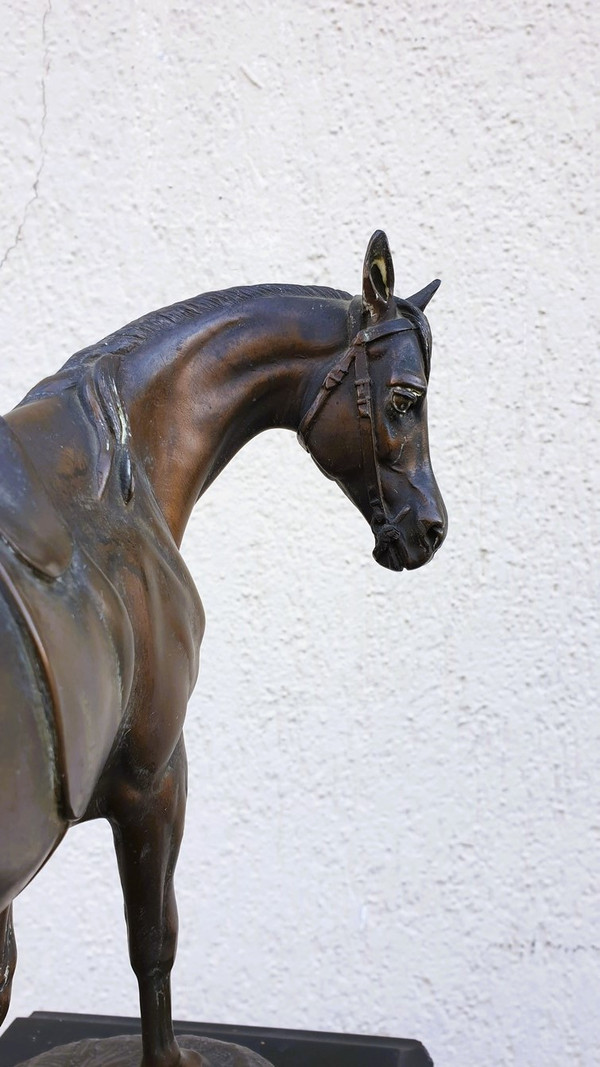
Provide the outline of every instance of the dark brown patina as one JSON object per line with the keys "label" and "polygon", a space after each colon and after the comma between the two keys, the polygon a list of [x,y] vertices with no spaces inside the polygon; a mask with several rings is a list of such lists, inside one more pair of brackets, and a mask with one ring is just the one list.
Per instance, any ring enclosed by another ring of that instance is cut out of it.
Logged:
{"label": "dark brown patina", "polygon": [[0,423],[0,768],[0,1020],[7,1011],[16,956],[10,904],[41,867],[73,823],[103,816],[112,825],[125,902],[131,962],[139,983],[145,1067],[199,1064],[197,1053],[177,1047],[171,1024],[170,981],[178,928],[172,878],[182,834],[186,792],[186,762],[182,731],[187,703],[195,683],[204,622],[201,603],[178,548],[195,502],[244,443],[263,430],[278,426],[296,430],[323,473],[335,480],[366,517],[375,533],[375,559],[394,570],[418,567],[429,560],[445,536],[446,514],[429,461],[425,404],[432,339],[423,311],[438,283],[405,301],[393,296],[393,268],[386,237],[378,230],[367,249],[361,298],[323,287],[259,286],[208,294],[148,315],[71,358],[60,372],[40,383]]}

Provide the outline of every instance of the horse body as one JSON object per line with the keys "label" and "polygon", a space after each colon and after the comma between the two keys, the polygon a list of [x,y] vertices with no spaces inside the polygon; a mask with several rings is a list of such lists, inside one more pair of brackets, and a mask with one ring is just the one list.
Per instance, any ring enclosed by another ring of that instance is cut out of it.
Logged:
{"label": "horse body", "polygon": [[[112,826],[125,902],[131,962],[139,983],[145,1067],[197,1064],[194,1054],[178,1049],[171,1026],[170,981],[177,931],[173,875],[183,828],[187,769],[182,734],[187,703],[196,679],[204,619],[201,603],[178,548],[193,505],[240,447],[255,434],[269,427],[305,428],[304,439],[320,468],[343,488],[374,528],[379,561],[395,569],[420,565],[432,556],[445,531],[445,514],[428,459],[425,413],[429,353],[426,322],[417,304],[395,303],[391,259],[383,235],[375,235],[369,248],[357,323],[348,294],[316,288],[266,286],[214,294],[148,316],[72,358],[58,374],[40,383],[6,419],[6,442],[19,473],[11,475],[20,499],[24,493],[49,536],[32,538],[32,521],[19,530],[18,513],[0,511],[0,635],[2,639],[0,720],[10,741],[0,756],[0,817],[10,841],[0,867],[0,1013],[6,1012],[15,957],[10,902],[42,865],[73,821],[105,816]],[[371,427],[357,436],[353,389],[345,374],[354,360],[360,419],[367,415]],[[364,372],[367,344],[379,353]],[[383,413],[375,425],[374,408]]]}
{"label": "horse body", "polygon": [[[152,751],[152,742],[136,715],[170,721],[162,709],[170,704],[184,709],[195,682],[204,620],[200,599],[143,471],[139,471],[134,498],[126,505],[114,464],[99,497],[95,478],[100,445],[74,389],[16,408],[5,421],[35,461],[50,497],[58,504],[73,538],[72,556],[60,578],[53,580],[22,561],[16,552],[0,540],[0,571],[7,607],[25,621],[28,660],[36,664],[36,676],[27,689],[45,697],[49,739],[44,743],[54,754],[55,779],[52,789],[60,830],[98,810],[100,780],[112,750],[119,750],[121,734],[137,726],[140,735],[136,764],[153,771],[160,757]],[[3,782],[8,795],[18,766],[5,750],[1,758]],[[23,721],[23,714],[15,715],[8,696],[2,693],[3,717],[14,727]],[[14,896],[14,883],[5,853],[0,890]],[[181,731],[182,720],[175,717],[169,755]],[[4,642],[3,680],[12,674],[6,670],[8,642]],[[60,484],[73,488],[61,499]],[[69,441],[65,444],[62,429],[69,424]],[[45,796],[45,809],[50,807],[50,796]]]}

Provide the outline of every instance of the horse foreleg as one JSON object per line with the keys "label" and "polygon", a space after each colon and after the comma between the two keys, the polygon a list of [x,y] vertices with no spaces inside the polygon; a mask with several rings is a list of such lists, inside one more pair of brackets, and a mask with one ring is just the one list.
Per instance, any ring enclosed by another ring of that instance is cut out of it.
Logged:
{"label": "horse foreleg", "polygon": [[171,1014],[170,975],[175,956],[178,924],[173,882],[174,871],[183,830],[187,785],[187,771],[184,745],[181,739],[160,779],[144,789],[129,786],[122,788],[109,816],[113,831],[125,906],[131,964],[139,984],[143,1052],[142,1067],[199,1067],[202,1059],[194,1053],[180,1049],[174,1037]]}
{"label": "horse foreleg", "polygon": [[0,1024],[2,1023],[7,1013],[10,1001],[13,974],[15,969],[17,956],[12,917],[12,903],[0,915]]}

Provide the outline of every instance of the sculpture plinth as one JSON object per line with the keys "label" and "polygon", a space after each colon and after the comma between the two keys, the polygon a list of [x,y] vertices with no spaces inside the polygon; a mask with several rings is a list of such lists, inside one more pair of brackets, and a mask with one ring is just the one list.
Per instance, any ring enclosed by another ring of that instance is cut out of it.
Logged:
{"label": "sculpture plinth", "polygon": [[[329,1033],[197,1024],[185,1022],[174,1024],[178,1039],[183,1044],[191,1033],[193,1041],[203,1039],[242,1048],[249,1054],[261,1056],[274,1067],[432,1067],[431,1059],[421,1043],[413,1040]],[[139,1020],[98,1016],[66,1015],[38,1012],[28,1018],[16,1020],[0,1040],[0,1067],[22,1067],[34,1053],[46,1055],[48,1050],[68,1042],[79,1044],[92,1040],[101,1045],[115,1035],[126,1035],[125,1042],[139,1032]],[[60,1063],[55,1067],[71,1067],[71,1064]],[[86,1062],[85,1067],[96,1067],[95,1063]]]}

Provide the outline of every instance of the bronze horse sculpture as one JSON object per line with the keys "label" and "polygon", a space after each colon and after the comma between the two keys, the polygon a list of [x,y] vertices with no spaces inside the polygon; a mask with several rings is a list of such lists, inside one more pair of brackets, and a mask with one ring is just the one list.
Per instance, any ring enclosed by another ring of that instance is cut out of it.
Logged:
{"label": "bronze horse sculpture", "polygon": [[417,568],[430,559],[446,535],[446,514],[429,459],[425,411],[432,338],[423,310],[440,283],[435,282],[407,300],[395,298],[393,264],[386,237],[378,230],[368,244],[360,297],[327,288],[266,285],[210,293],[145,316],[72,357],[59,372],[38,384],[0,423],[0,819],[0,1022],[7,1012],[16,955],[10,903],[41,868],[72,824],[101,816],[111,823],[124,896],[131,963],[139,984],[144,1067],[195,1067],[201,1059],[176,1043],[171,1022],[170,981],[178,931],[173,876],[183,828],[186,793],[186,759],[182,731],[187,703],[195,683],[204,622],[201,603],[178,549],[194,503],[244,443],[266,428],[293,428],[322,471],[339,484],[373,528],[376,561],[393,570]]}

